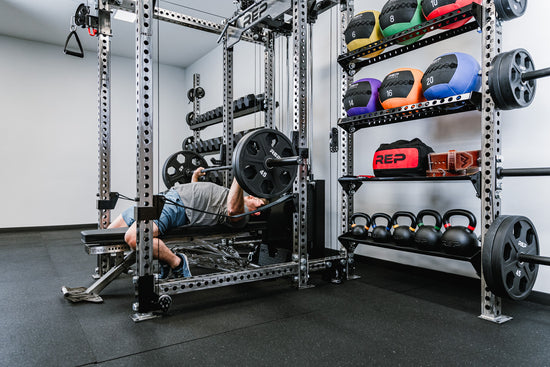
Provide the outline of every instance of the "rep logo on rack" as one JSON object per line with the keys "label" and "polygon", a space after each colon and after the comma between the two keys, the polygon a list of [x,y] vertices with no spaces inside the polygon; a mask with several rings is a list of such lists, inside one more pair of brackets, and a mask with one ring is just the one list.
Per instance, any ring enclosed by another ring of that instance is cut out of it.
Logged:
{"label": "rep logo on rack", "polygon": [[237,21],[237,26],[240,28],[246,28],[250,26],[258,21],[262,19],[268,7],[267,2],[263,1],[260,3],[242,16],[242,18]]}

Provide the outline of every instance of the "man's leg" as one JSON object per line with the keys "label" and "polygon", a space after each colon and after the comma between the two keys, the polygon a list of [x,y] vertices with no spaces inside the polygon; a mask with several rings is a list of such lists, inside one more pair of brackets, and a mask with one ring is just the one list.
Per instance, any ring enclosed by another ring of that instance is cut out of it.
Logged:
{"label": "man's leg", "polygon": [[115,228],[128,227],[121,213],[108,227],[109,228]]}
{"label": "man's leg", "polygon": [[[158,259],[165,262],[172,268],[176,267],[181,263],[181,258],[175,254],[165,245],[163,241],[157,238],[159,233],[157,225],[153,222],[153,258]],[[129,228],[125,235],[125,241],[132,249],[136,249],[137,240],[136,223],[133,223]]]}

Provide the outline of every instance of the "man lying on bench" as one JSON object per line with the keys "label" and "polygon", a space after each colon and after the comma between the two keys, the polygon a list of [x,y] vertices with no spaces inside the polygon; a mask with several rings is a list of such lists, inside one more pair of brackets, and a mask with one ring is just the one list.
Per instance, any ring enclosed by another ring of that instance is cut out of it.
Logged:
{"label": "man lying on bench", "polygon": [[[224,223],[230,226],[244,227],[248,220],[248,216],[233,218],[228,217],[244,213],[245,211],[253,211],[266,204],[267,200],[250,196],[244,196],[242,189],[234,178],[230,189],[210,182],[199,182],[199,177],[206,175],[202,171],[203,167],[199,167],[194,171],[191,183],[183,184],[177,184],[164,194],[165,202],[160,218],[154,221],[153,228],[153,257],[159,260],[160,267],[159,274],[159,279],[166,279],[171,274],[175,278],[191,276],[186,255],[179,253],[173,253],[158,236],[164,234],[170,229],[185,225],[198,225],[203,226]],[[134,215],[134,208],[130,207],[115,219],[108,228],[129,227],[125,235],[124,240],[132,249],[136,249],[137,236]]]}

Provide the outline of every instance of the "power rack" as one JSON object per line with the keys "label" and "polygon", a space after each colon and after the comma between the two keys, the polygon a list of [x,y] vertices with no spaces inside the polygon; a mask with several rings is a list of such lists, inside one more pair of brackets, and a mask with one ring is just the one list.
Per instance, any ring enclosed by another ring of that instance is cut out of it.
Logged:
{"label": "power rack", "polygon": [[[480,29],[481,46],[482,88],[480,95],[476,93],[465,96],[458,96],[445,100],[430,102],[348,118],[341,102],[341,116],[338,122],[342,134],[339,147],[339,165],[341,192],[339,196],[341,208],[340,221],[341,227],[339,240],[352,252],[357,244],[366,243],[370,245],[404,250],[395,246],[368,241],[359,241],[348,235],[350,229],[349,220],[353,211],[353,196],[358,188],[365,182],[374,181],[393,181],[353,177],[353,147],[354,133],[363,128],[453,113],[458,113],[476,109],[480,111],[481,151],[481,173],[469,179],[473,182],[481,202],[481,245],[483,250],[485,235],[495,218],[501,214],[500,185],[500,177],[496,171],[496,159],[501,153],[500,117],[488,87],[488,78],[493,59],[501,52],[502,38],[501,22],[497,17],[494,0],[483,0],[482,5],[472,4],[456,11],[404,31],[352,52],[347,52],[343,34],[353,13],[353,1],[344,1],[340,13],[340,44],[341,56],[337,59],[340,65],[339,76],[341,87],[339,98],[342,102],[345,92],[352,81],[351,77],[362,67],[474,30]],[[481,276],[481,318],[497,323],[508,321],[510,317],[501,314],[501,299],[489,291],[480,266],[474,265]],[[359,58],[372,51],[396,44],[400,40],[409,39],[434,30],[468,16],[473,16],[473,20],[458,28],[437,34],[433,36],[393,50],[387,50],[379,56],[364,60]],[[462,259],[473,263],[479,263],[479,253],[472,258]],[[448,182],[448,179],[439,180],[425,179],[432,182]],[[438,256],[427,252],[423,254]]]}
{"label": "power rack", "polygon": [[[307,97],[309,59],[308,32],[304,32],[320,13],[339,3],[335,1],[312,2],[305,0],[265,0],[256,2],[246,9],[238,11],[224,25],[211,22],[157,7],[154,0],[99,0],[98,4],[99,162],[99,202],[110,200],[112,195],[110,184],[110,137],[111,115],[110,111],[111,37],[111,12],[119,9],[137,14],[135,30],[136,40],[137,144],[136,171],[138,205],[137,210],[137,241],[135,287],[135,300],[132,317],[135,322],[158,316],[159,299],[187,292],[288,276],[301,288],[308,288],[309,272],[331,268],[340,276],[353,277],[353,256],[343,247],[332,256],[309,260],[308,245],[311,240],[308,236],[309,205],[308,186],[311,175],[307,157],[299,170],[293,189],[297,209],[293,217],[293,249],[291,261],[244,271],[226,272],[195,276],[181,280],[160,281],[155,278],[153,267],[153,214],[155,210],[153,186],[154,169],[153,150],[154,103],[153,98],[154,79],[152,54],[154,42],[152,20],[156,19],[220,35],[223,46],[223,143],[226,148],[226,165],[230,165],[233,151],[233,49],[239,40],[265,45],[265,127],[273,127],[274,101],[274,38],[283,35],[291,38],[293,42],[293,128],[298,150],[307,151],[308,112],[311,107],[311,100]],[[130,260],[118,256],[114,264],[107,252],[98,255],[98,277],[109,278],[96,287],[103,288],[124,261],[126,269]],[[99,229],[107,228],[110,222],[110,209],[100,209]],[[200,109],[198,98],[194,98],[193,111],[197,117]],[[275,14],[292,16],[290,22],[279,21],[284,17],[266,16]],[[193,89],[200,85],[200,76],[194,74]],[[224,178],[225,186],[232,181],[231,173],[227,172]],[[194,130],[194,139],[199,140],[199,130]],[[256,14],[253,22],[249,22],[251,14]]]}

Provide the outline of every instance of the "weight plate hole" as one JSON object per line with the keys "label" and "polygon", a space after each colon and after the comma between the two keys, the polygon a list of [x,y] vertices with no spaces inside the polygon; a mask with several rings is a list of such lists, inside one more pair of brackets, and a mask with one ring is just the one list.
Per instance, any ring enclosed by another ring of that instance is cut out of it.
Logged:
{"label": "weight plate hole", "polygon": [[252,179],[256,176],[257,172],[256,168],[254,166],[250,165],[246,166],[243,173],[247,179]]}
{"label": "weight plate hole", "polygon": [[257,155],[260,149],[258,143],[254,141],[251,141],[247,146],[246,148],[248,153],[251,155]]}
{"label": "weight plate hole", "polygon": [[273,181],[265,180],[264,180],[261,185],[261,189],[263,193],[265,193],[270,194],[273,190],[274,186],[272,182]]}
{"label": "weight plate hole", "polygon": [[512,289],[514,280],[514,273],[510,272],[506,275],[506,284],[508,289]]}
{"label": "weight plate hole", "polygon": [[288,171],[284,171],[280,174],[279,178],[282,184],[284,185],[288,185],[290,182],[292,178],[289,172]]}
{"label": "weight plate hole", "polygon": [[506,262],[507,261],[510,259],[512,250],[512,245],[511,247],[510,243],[506,243],[503,253],[503,258]]}
{"label": "weight plate hole", "polygon": [[179,163],[183,164],[185,161],[186,160],[184,155],[180,154],[176,157],[176,159]]}
{"label": "weight plate hole", "polygon": [[521,232],[522,227],[521,222],[518,221],[518,222],[514,224],[513,234],[516,239],[520,238]]}
{"label": "weight plate hole", "polygon": [[270,147],[274,147],[277,145],[278,141],[278,137],[274,134],[267,134],[266,136],[266,140],[268,144]]}
{"label": "weight plate hole", "polygon": [[521,280],[520,278],[519,286],[519,289],[522,293],[526,291],[527,287],[527,280],[524,276]]}
{"label": "weight plate hole", "polygon": [[526,235],[526,241],[529,245],[533,244],[533,242],[535,239],[535,234],[532,228],[529,228]]}

